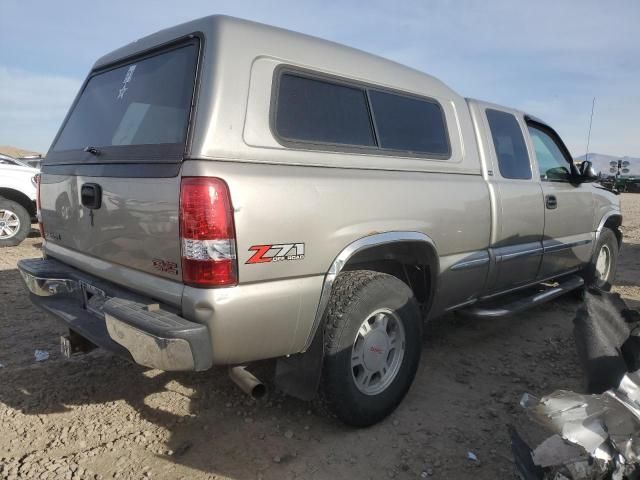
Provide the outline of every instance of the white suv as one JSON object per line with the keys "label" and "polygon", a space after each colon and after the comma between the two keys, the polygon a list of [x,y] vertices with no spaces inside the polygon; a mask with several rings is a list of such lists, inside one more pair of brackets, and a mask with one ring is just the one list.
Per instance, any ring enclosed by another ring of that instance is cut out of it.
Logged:
{"label": "white suv", "polygon": [[21,243],[27,236],[31,229],[31,224],[36,215],[36,203],[37,183],[36,176],[39,171],[34,168],[24,165],[10,157],[0,155],[0,247],[15,246]]}

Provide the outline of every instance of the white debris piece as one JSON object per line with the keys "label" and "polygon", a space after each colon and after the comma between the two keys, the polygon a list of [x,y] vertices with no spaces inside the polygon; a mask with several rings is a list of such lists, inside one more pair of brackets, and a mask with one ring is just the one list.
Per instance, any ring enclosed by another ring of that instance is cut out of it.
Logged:
{"label": "white debris piece", "polygon": [[536,397],[528,393],[524,393],[521,398],[520,402],[520,406],[523,408],[530,408],[538,404],[540,400]]}
{"label": "white debris piece", "polygon": [[550,467],[573,461],[576,461],[586,456],[585,451],[581,448],[568,443],[557,434],[550,437],[540,444],[533,452],[532,457],[535,464],[542,467]]}
{"label": "white debris piece", "polygon": [[467,454],[467,458],[472,461],[478,461],[476,454],[471,451],[468,451]]}
{"label": "white debris piece", "polygon": [[40,362],[48,360],[50,355],[48,351],[42,350],[35,350],[34,355],[36,362]]}

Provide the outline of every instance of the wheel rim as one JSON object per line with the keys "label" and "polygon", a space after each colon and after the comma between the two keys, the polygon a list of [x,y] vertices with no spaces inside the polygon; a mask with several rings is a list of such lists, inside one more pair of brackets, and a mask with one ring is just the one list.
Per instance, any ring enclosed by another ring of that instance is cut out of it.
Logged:
{"label": "wheel rim", "polygon": [[20,228],[20,220],[18,216],[15,212],[5,209],[0,209],[0,239],[8,239],[13,237],[19,232]]}
{"label": "wheel rim", "polygon": [[405,351],[405,334],[404,327],[399,317],[389,309],[379,309],[370,314],[361,325],[358,331],[352,348],[351,361],[352,376],[356,386],[361,392],[367,395],[376,395],[385,390],[394,380],[401,366]]}
{"label": "wheel rim", "polygon": [[606,282],[608,278],[611,266],[611,251],[607,245],[603,245],[600,250],[596,262],[596,275],[599,280],[603,282]]}

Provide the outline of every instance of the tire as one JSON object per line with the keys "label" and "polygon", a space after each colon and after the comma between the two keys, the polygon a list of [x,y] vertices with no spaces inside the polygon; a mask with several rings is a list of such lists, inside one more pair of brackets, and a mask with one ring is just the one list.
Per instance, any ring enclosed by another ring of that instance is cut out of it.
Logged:
{"label": "tire", "polygon": [[[603,228],[595,247],[593,256],[590,262],[583,271],[582,275],[585,281],[585,287],[590,288],[594,287],[606,291],[610,291],[612,287],[616,272],[618,255],[619,251],[618,240],[614,232],[608,228]],[[606,257],[606,271],[602,272],[603,266],[601,254]],[[601,263],[598,262],[600,258]]]}
{"label": "tire", "polygon": [[411,290],[405,283],[393,276],[373,271],[360,270],[346,272],[339,275],[334,284],[327,311],[325,329],[325,357],[322,378],[322,394],[327,405],[340,420],[349,425],[360,427],[373,425],[388,416],[404,398],[414,379],[420,361],[422,320],[419,308]]}
{"label": "tire", "polygon": [[0,197],[0,247],[17,246],[27,237],[31,229],[31,216],[25,208],[16,202]]}

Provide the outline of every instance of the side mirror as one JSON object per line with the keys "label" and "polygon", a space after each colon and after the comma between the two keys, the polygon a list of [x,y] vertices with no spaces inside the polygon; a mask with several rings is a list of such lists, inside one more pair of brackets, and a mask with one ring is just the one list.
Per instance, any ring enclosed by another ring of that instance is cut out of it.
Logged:
{"label": "side mirror", "polygon": [[593,182],[599,180],[599,174],[595,170],[591,161],[586,160],[581,163],[579,168],[580,178],[581,182]]}

